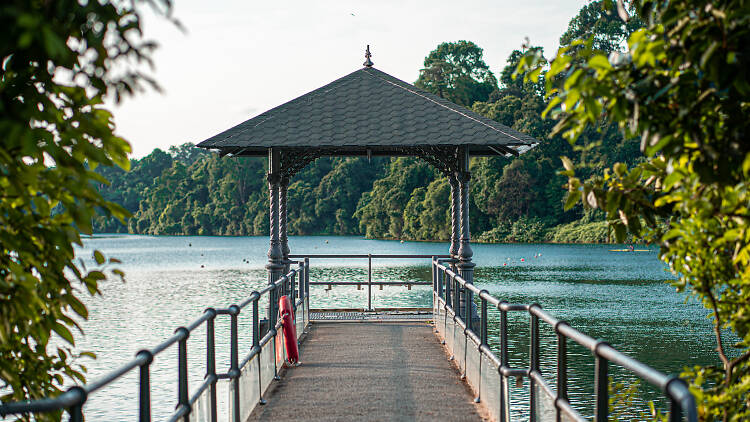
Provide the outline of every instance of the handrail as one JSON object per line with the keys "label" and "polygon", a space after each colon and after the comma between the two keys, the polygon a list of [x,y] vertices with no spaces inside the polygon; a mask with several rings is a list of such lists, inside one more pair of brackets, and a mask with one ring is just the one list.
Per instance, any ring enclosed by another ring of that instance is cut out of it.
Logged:
{"label": "handrail", "polygon": [[[226,308],[209,308],[198,318],[186,326],[177,328],[174,334],[152,348],[140,350],[132,360],[89,384],[71,387],[57,397],[6,403],[0,403],[0,417],[12,414],[46,413],[65,409],[70,415],[70,421],[83,421],[83,407],[89,395],[103,388],[137,368],[141,371],[139,385],[139,422],[151,421],[150,390],[150,366],[154,358],[173,345],[178,344],[178,401],[174,411],[168,420],[177,420],[187,416],[191,413],[193,405],[207,389],[211,390],[210,402],[211,420],[215,422],[217,417],[216,382],[220,379],[229,379],[235,383],[234,396],[235,405],[239,403],[239,369],[253,357],[260,354],[263,346],[277,335],[281,322],[272,311],[272,325],[261,341],[258,305],[261,297],[269,294],[269,306],[274,306],[279,293],[291,295],[302,300],[308,296],[309,288],[309,260],[297,261],[298,267],[293,269],[259,291],[254,291],[238,305],[232,305]],[[187,350],[187,340],[191,333],[207,323],[206,347],[207,351],[206,374],[204,380],[192,395],[188,397]],[[225,373],[216,373],[215,355],[214,322],[217,315],[229,315],[231,324],[230,355],[229,371]],[[238,333],[237,315],[249,304],[253,305],[252,323],[253,333],[253,344],[241,367],[237,355]],[[239,420],[239,407],[235,406],[235,420]],[[299,275],[298,292],[295,288],[295,279]],[[274,358],[274,373],[278,372]],[[295,305],[302,303],[294,300]]]}
{"label": "handrail", "polygon": [[[459,327],[465,327],[465,333],[469,338],[480,339],[479,352],[500,364],[498,370],[504,376],[517,376],[523,374],[549,391],[553,391],[541,375],[539,364],[539,347],[538,320],[542,321],[553,327],[558,336],[558,390],[556,394],[555,405],[559,416],[561,412],[575,419],[580,419],[580,415],[571,407],[567,397],[567,360],[565,339],[569,339],[590,350],[596,359],[595,387],[596,391],[595,421],[607,421],[608,413],[608,389],[607,366],[610,362],[626,369],[647,382],[661,389],[670,400],[670,420],[680,420],[683,415],[691,422],[698,421],[695,399],[684,380],[664,374],[620,352],[602,340],[597,340],[573,328],[566,322],[556,318],[544,310],[537,304],[513,304],[496,299],[485,290],[481,290],[435,258],[433,258],[433,285],[435,293],[447,312],[451,312]],[[528,312],[531,319],[532,335],[529,368],[521,370],[508,367],[507,319],[505,314],[509,311],[517,311]],[[487,345],[487,322],[486,307],[489,302],[501,312],[501,358],[497,357]],[[483,314],[479,318],[479,336],[475,331],[471,323],[466,323],[464,318],[475,319],[466,315],[472,313],[468,305],[463,310],[454,306],[459,303],[458,298],[467,291],[473,292],[480,298]],[[534,399],[532,395],[531,403],[533,408]]]}
{"label": "handrail", "polygon": [[372,289],[373,285],[377,285],[382,289],[383,286],[406,286],[411,290],[411,286],[424,286],[431,285],[431,282],[416,281],[372,282],[372,259],[451,259],[450,255],[403,254],[290,254],[289,258],[322,259],[350,259],[355,258],[368,259],[367,282],[343,281],[322,281],[309,283],[309,285],[316,286],[358,286],[367,285],[368,303],[367,308],[368,312],[373,310],[372,301]]}
{"label": "handrail", "polygon": [[451,258],[451,255],[437,255],[415,254],[290,254],[289,258],[309,258],[311,259],[326,258],[330,259],[335,258],[369,258],[380,259],[391,258],[398,259],[421,258]]}

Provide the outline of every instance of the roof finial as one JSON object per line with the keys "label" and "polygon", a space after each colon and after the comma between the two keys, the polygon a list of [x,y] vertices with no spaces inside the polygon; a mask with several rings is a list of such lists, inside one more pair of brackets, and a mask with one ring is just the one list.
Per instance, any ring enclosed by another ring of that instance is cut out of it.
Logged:
{"label": "roof finial", "polygon": [[369,49],[369,45],[367,45],[366,54],[365,52],[366,61],[362,64],[366,67],[371,67],[373,66],[373,62],[370,59],[372,56]]}

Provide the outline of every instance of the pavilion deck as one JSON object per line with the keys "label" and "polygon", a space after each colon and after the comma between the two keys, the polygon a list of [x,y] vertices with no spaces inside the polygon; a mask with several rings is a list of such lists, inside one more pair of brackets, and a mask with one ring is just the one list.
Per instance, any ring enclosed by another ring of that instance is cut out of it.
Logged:
{"label": "pavilion deck", "polygon": [[359,320],[355,322],[320,320],[312,323],[304,341],[300,342],[301,365],[289,368],[279,381],[274,383],[265,396],[268,404],[256,407],[248,420],[326,420],[330,421],[359,420],[440,420],[471,421],[484,419],[482,408],[473,402],[473,394],[449,359],[448,353],[434,332],[432,325],[424,319],[419,320],[413,316],[390,321]]}

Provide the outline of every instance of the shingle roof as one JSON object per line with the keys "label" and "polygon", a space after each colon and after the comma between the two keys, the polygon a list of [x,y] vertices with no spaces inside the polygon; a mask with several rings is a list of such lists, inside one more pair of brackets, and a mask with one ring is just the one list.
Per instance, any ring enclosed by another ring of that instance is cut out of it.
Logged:
{"label": "shingle roof", "polygon": [[476,155],[515,151],[522,152],[540,141],[416,87],[371,67],[365,67],[306,94],[254,117],[200,143],[199,147],[240,155],[265,155],[269,147],[329,148],[338,153],[369,151],[377,155],[406,150],[412,147],[465,145],[469,147],[470,153]]}

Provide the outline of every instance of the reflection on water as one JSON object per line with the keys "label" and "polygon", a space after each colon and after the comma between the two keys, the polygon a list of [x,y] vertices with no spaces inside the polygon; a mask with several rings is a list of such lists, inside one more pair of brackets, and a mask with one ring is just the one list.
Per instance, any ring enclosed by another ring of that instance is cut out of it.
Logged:
{"label": "reflection on water", "polygon": [[[611,246],[591,245],[474,245],[477,284],[497,297],[514,303],[536,303],[593,337],[606,339],[612,346],[660,370],[675,373],[686,365],[714,363],[713,341],[703,308],[698,303],[686,302],[664,281],[669,275],[653,253],[609,253]],[[96,352],[99,358],[89,364],[91,380],[130,360],[138,350],[155,345],[172,334],[175,328],[195,320],[207,306],[222,307],[238,302],[266,284],[265,260],[268,239],[261,237],[176,237],[116,236],[88,238],[79,254],[90,265],[93,248],[122,260],[127,282],[104,282],[102,298],[89,298],[90,319],[83,324],[86,335],[80,337],[79,348]],[[348,237],[293,237],[289,242],[294,253],[444,254],[448,247],[445,243],[379,241]],[[137,373],[91,396],[86,408],[88,420],[135,420],[137,409]],[[173,411],[176,400],[176,349],[168,349],[153,362],[152,391],[154,420],[164,419]],[[569,343],[570,398],[584,414],[592,414],[593,360],[588,351]],[[373,281],[431,281],[429,259],[373,260]],[[312,259],[311,281],[367,281],[367,259]],[[386,286],[382,290],[373,287],[373,307],[431,307],[431,287]],[[311,308],[366,308],[367,287],[345,286],[327,290],[322,287],[311,287]],[[510,319],[511,363],[515,366],[528,366],[528,314],[512,313]],[[188,342],[191,393],[202,381],[205,362],[205,328],[193,333]],[[542,323],[542,371],[554,386],[556,340],[551,328]],[[228,370],[229,319],[219,317],[216,324],[218,371]],[[250,350],[250,311],[239,314],[241,358]],[[512,388],[515,414],[524,417],[521,409],[529,401],[525,391]],[[490,343],[493,349],[498,349],[497,312],[491,310]],[[633,378],[612,367],[611,374],[617,380],[629,382]],[[659,395],[644,387],[640,404]],[[226,393],[219,392],[219,398],[225,402]]]}

